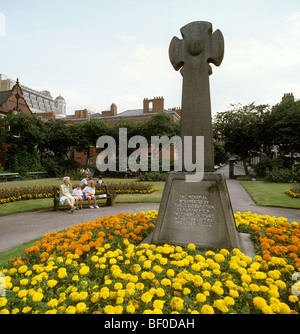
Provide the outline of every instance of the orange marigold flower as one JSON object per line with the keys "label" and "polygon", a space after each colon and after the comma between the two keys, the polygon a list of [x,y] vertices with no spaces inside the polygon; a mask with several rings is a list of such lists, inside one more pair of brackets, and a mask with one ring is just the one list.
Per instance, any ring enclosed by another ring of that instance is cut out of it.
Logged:
{"label": "orange marigold flower", "polygon": [[270,248],[270,244],[266,242],[262,242],[264,243],[260,243],[262,244],[260,245],[262,249],[269,249]]}

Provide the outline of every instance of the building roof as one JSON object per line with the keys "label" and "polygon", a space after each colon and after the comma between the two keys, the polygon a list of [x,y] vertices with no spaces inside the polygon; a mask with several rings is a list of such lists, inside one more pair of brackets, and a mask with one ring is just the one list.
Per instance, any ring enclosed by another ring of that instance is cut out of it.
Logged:
{"label": "building roof", "polygon": [[65,101],[65,100],[61,95],[57,97],[56,96],[55,100],[61,100]]}
{"label": "building roof", "polygon": [[[121,119],[125,119],[127,118],[129,119],[134,117],[135,118],[141,118],[152,116],[156,114],[157,113],[148,112],[150,113],[145,113],[144,114],[143,109],[136,109],[132,110],[127,110],[123,112],[119,113],[115,115],[109,116],[104,116],[100,113],[93,114],[89,117],[96,118],[103,118],[103,120]],[[179,120],[180,118],[180,116],[175,112],[177,111],[164,110],[164,112],[170,115],[175,115]],[[152,110],[151,108],[150,111]]]}
{"label": "building roof", "polygon": [[10,91],[6,91],[0,92],[0,105],[2,105],[9,97],[9,95],[10,97],[12,93],[11,89]]}

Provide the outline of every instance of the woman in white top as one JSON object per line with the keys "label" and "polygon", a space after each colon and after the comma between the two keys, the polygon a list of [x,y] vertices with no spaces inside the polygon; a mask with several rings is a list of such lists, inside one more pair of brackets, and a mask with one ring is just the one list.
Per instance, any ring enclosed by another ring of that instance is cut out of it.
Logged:
{"label": "woman in white top", "polygon": [[64,177],[63,180],[64,183],[60,186],[60,201],[62,205],[63,205],[67,203],[71,208],[71,212],[73,213],[75,206],[74,207],[75,200],[73,196],[71,194],[73,191],[71,182],[69,177]]}
{"label": "woman in white top", "polygon": [[95,186],[93,181],[91,179],[88,183],[88,185],[84,188],[82,192],[83,192],[85,200],[86,199],[88,199],[88,203],[90,208],[94,208],[94,206],[91,205],[91,200],[93,199],[95,205],[95,208],[99,208],[99,207],[96,202],[95,191]]}

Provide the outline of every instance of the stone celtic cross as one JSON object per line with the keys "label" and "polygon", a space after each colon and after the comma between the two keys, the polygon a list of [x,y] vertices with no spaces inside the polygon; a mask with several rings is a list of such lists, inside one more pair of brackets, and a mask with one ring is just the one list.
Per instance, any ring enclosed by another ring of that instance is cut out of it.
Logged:
{"label": "stone celtic cross", "polygon": [[192,162],[196,163],[196,136],[204,136],[204,172],[214,172],[214,153],[212,127],[209,77],[212,73],[212,69],[209,63],[219,66],[222,62],[224,54],[224,40],[221,31],[217,30],[213,33],[211,23],[203,21],[197,21],[188,24],[180,29],[183,39],[173,37],[169,49],[169,54],[170,60],[175,70],[181,69],[181,73],[183,77],[181,123],[180,136],[184,144],[184,136],[192,136],[193,144],[191,148],[192,152]]}

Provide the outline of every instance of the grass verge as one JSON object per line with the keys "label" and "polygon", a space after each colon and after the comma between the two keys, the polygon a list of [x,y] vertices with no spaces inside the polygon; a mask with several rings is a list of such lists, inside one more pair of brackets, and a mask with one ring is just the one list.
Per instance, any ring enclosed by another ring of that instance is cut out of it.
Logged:
{"label": "grass verge", "polygon": [[293,198],[284,193],[286,190],[290,189],[291,185],[290,183],[267,183],[263,181],[257,181],[253,182],[249,181],[242,181],[241,184],[257,204],[261,206],[270,206],[278,207],[293,208],[300,209],[300,200],[296,198]]}

